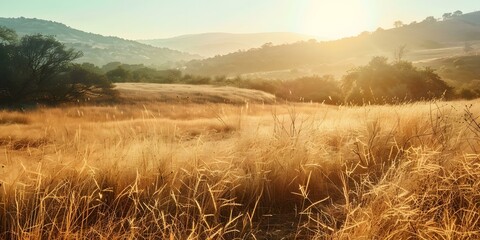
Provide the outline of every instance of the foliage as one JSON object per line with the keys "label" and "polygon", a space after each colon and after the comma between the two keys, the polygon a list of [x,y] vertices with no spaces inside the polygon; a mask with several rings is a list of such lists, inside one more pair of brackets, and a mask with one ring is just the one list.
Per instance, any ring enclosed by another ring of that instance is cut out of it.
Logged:
{"label": "foliage", "polygon": [[[373,104],[396,103],[407,101],[417,101],[444,97],[448,98],[459,97],[470,99],[477,97],[477,87],[474,83],[470,88],[460,85],[454,85],[456,92],[449,86],[430,68],[418,69],[408,62],[402,60],[405,51],[405,44],[396,50],[396,61],[390,65],[385,58],[378,57],[373,59],[369,65],[349,71],[342,81],[335,80],[333,76],[313,76],[287,80],[237,78],[229,78],[224,76],[208,77],[189,74],[184,74],[179,70],[159,70],[140,65],[131,65],[119,63],[110,63],[100,68],[89,64],[81,64],[92,71],[103,71],[110,69],[105,75],[110,80],[114,82],[132,82],[189,84],[198,85],[205,84],[221,86],[230,86],[242,88],[259,90],[273,94],[280,99],[297,102],[322,102],[330,104],[352,103],[357,104],[369,103]],[[474,73],[477,65],[473,63],[465,71],[469,73]],[[456,66],[456,72],[464,69]],[[439,73],[443,73],[443,69],[439,69]]]}
{"label": "foliage", "polygon": [[83,54],[73,49],[68,49],[61,43],[50,36],[36,35],[27,35],[22,37],[18,42],[13,40],[15,35],[10,31],[1,30],[3,42],[0,46],[1,65],[0,70],[0,102],[5,103],[38,102],[51,103],[64,101],[77,100],[82,97],[88,97],[97,93],[107,93],[113,87],[99,76],[94,74],[80,73],[84,78],[79,77],[79,73],[78,67],[72,67],[72,61],[80,57]]}
{"label": "foliage", "polygon": [[444,21],[450,19],[452,17],[452,13],[444,13],[442,16],[442,17]]}
{"label": "foliage", "polygon": [[433,23],[437,22],[437,19],[435,17],[431,16],[430,16],[426,18],[421,22],[426,23]]}
{"label": "foliage", "polygon": [[104,71],[106,76],[110,81],[115,82],[133,82],[156,83],[174,83],[197,84],[210,84],[211,79],[208,77],[203,77],[191,75],[182,75],[181,71],[173,69],[158,70],[153,68],[147,67],[141,64],[137,65],[122,64],[120,63],[113,62],[103,66],[102,68],[98,68]]}
{"label": "foliage", "polygon": [[409,62],[403,61],[398,61],[390,64],[385,57],[376,57],[371,60],[369,64],[352,70],[343,79],[343,89],[346,93],[345,100],[347,103],[360,104],[373,103],[371,104],[393,103],[407,101],[417,101],[452,96],[452,88],[445,83],[433,70],[428,68],[422,69],[418,69]]}
{"label": "foliage", "polygon": [[440,59],[435,60],[422,65],[428,65],[436,69],[438,73],[445,81],[456,89],[458,96],[467,99],[471,99],[480,97],[480,68],[478,67],[480,64],[480,56],[474,55],[469,55],[467,56],[462,56]]}
{"label": "foliage", "polygon": [[[330,104],[352,103],[357,104],[369,103],[373,104],[396,103],[407,101],[417,101],[444,97],[449,98],[458,97],[470,99],[478,96],[477,85],[454,85],[449,81],[450,85],[455,86],[455,92],[431,68],[419,69],[408,62],[402,60],[405,53],[405,45],[397,47],[395,62],[390,64],[386,58],[379,57],[372,59],[369,65],[352,70],[346,74],[342,81],[335,80],[333,76],[313,76],[287,80],[237,78],[231,78],[224,76],[208,77],[189,74],[184,74],[179,70],[174,69],[160,70],[145,66],[141,64],[136,65],[124,64],[116,61],[100,67],[87,63],[82,64],[81,67],[104,75],[110,82],[133,82],[175,84],[230,86],[241,88],[260,90],[274,95],[278,98],[289,101],[300,102],[322,102]],[[474,73],[477,65],[473,62],[465,71],[469,73]],[[456,72],[464,68],[456,66]],[[444,76],[444,71],[440,68],[438,71]],[[460,60],[456,63],[464,62]]]}
{"label": "foliage", "polygon": [[455,11],[453,14],[452,12],[452,17],[457,17],[463,15],[463,12],[459,10]]}
{"label": "foliage", "polygon": [[131,73],[120,66],[106,73],[107,78],[111,81],[114,82],[128,82],[131,78]]}
{"label": "foliage", "polygon": [[403,27],[405,24],[401,21],[398,20],[394,22],[394,27],[397,28]]}
{"label": "foliage", "polygon": [[200,56],[165,48],[155,47],[137,42],[116,37],[90,33],[69,27],[64,24],[56,22],[32,18],[4,18],[0,17],[0,25],[15,30],[20,36],[40,33],[44,35],[51,35],[67,46],[83,52],[83,56],[76,62],[90,62],[100,66],[114,60],[126,63],[141,63],[158,65],[173,66],[175,62],[187,61],[193,59],[200,58]]}
{"label": "foliage", "polygon": [[96,98],[109,99],[113,98],[117,96],[117,92],[113,88],[112,83],[104,76],[100,74],[85,69],[82,65],[74,64],[69,69],[67,76],[62,76],[63,79],[71,86],[70,89],[60,88],[60,90],[64,92],[63,99],[70,100],[74,100],[84,98]]}
{"label": "foliage", "polygon": [[18,37],[16,33],[16,32],[11,29],[1,26],[0,27],[0,43],[15,43],[13,42],[17,41]]}

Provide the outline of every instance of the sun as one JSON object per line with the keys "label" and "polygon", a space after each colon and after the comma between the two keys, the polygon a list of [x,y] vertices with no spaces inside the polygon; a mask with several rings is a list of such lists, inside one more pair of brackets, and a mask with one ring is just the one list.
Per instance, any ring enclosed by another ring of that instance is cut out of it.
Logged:
{"label": "sun", "polygon": [[352,0],[323,1],[318,1],[312,0],[302,5],[298,6],[294,11],[298,11],[295,14],[297,18],[295,22],[295,27],[298,32],[306,33],[326,38],[334,39],[345,36],[351,36],[372,28],[375,24],[375,15],[373,9],[375,5],[369,0],[358,1]]}

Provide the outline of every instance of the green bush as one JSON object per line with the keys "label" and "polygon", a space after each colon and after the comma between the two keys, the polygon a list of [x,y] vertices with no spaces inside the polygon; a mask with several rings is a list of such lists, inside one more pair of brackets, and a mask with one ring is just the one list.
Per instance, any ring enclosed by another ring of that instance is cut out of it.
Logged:
{"label": "green bush", "polygon": [[449,98],[453,96],[452,88],[445,83],[432,69],[427,68],[423,69],[419,69],[413,66],[411,62],[399,61],[392,63],[388,63],[387,58],[381,57],[374,57],[368,65],[351,70],[343,79],[342,87],[345,94],[345,102],[355,104],[372,104],[395,103],[407,101],[413,101],[426,100],[445,97]]}

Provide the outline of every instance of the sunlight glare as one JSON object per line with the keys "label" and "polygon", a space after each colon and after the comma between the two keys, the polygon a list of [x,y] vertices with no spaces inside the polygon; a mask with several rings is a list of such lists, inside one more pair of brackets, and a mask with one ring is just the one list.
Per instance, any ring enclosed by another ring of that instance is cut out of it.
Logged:
{"label": "sunlight glare", "polygon": [[374,20],[373,10],[374,4],[369,4],[370,0],[364,0],[358,1],[352,0],[324,1],[312,0],[300,6],[296,3],[297,7],[292,11],[296,11],[295,15],[297,16],[295,27],[298,32],[305,33],[332,39],[347,36],[355,35],[366,29],[370,28],[376,24]]}

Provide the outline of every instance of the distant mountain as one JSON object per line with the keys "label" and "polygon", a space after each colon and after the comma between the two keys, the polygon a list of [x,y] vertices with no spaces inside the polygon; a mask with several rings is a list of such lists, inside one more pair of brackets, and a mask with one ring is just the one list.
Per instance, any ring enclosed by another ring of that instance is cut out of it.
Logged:
{"label": "distant mountain", "polygon": [[239,50],[246,50],[259,47],[266,43],[271,43],[276,45],[281,44],[292,43],[316,38],[316,37],[294,33],[282,32],[274,32],[270,33],[258,33],[244,34],[222,33],[209,33],[185,35],[164,39],[142,40],[138,40],[139,42],[158,47],[164,47],[201,55],[207,57],[212,57],[216,55],[222,55],[238,51]]}
{"label": "distant mountain", "polygon": [[480,11],[459,16],[443,21],[439,21],[434,18],[428,18],[424,21],[407,25],[402,27],[387,30],[379,29],[372,33],[366,32],[357,36],[328,42],[307,41],[273,46],[266,46],[246,51],[237,52],[202,60],[194,60],[186,64],[185,68],[188,73],[208,75],[224,75],[231,76],[247,74],[259,76],[268,76],[264,73],[277,73],[282,71],[291,76],[303,72],[318,74],[340,74],[357,65],[366,63],[373,56],[377,55],[392,57],[395,50],[404,45],[406,46],[405,59],[413,61],[419,61],[463,54],[463,47],[466,42],[473,42],[480,41]]}
{"label": "distant mountain", "polygon": [[107,63],[117,61],[130,64],[167,65],[174,62],[190,60],[201,57],[199,56],[165,48],[159,48],[129,40],[122,39],[117,37],[108,37],[97,34],[89,33],[74,29],[61,23],[37,19],[23,18],[0,18],[0,26],[4,26],[15,30],[20,36],[30,34],[37,34],[52,35],[58,40],[68,46],[84,52],[84,56],[76,61],[83,62],[90,62],[99,65],[103,65]]}

